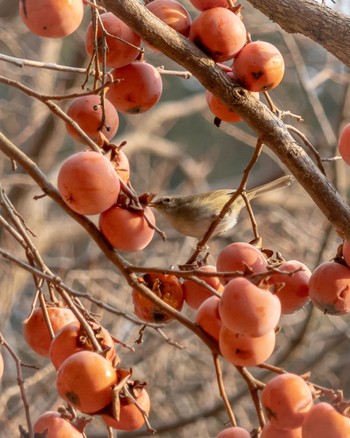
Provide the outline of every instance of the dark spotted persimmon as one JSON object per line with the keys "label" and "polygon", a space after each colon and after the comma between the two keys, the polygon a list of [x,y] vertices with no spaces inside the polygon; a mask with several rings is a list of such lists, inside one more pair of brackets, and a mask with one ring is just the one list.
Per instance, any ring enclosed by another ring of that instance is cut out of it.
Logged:
{"label": "dark spotted persimmon", "polygon": [[19,12],[22,19],[25,24],[31,32],[39,36],[44,37],[59,38],[68,36],[78,28],[82,20],[83,16],[84,8],[82,0],[20,0],[19,5]]}
{"label": "dark spotted persimmon", "polygon": [[285,66],[283,57],[279,50],[272,44],[264,41],[257,41],[246,44],[235,58],[233,64],[232,69],[235,80],[248,90],[254,92],[261,92],[271,90],[278,86],[284,77]]}
{"label": "dark spotted persimmon", "polygon": [[220,7],[210,9],[206,10],[199,14],[192,22],[189,39],[201,49],[205,53],[217,62],[223,62],[232,59],[242,48],[245,45],[247,37],[245,27],[242,21],[235,13],[228,9]]}
{"label": "dark spotted persimmon", "polygon": [[[148,287],[156,296],[175,309],[179,311],[181,310],[184,302],[183,289],[181,283],[175,275],[149,273],[151,274],[146,274],[139,279],[139,281]],[[133,288],[132,296],[135,314],[141,319],[147,322],[160,323],[170,322],[173,318],[160,307],[152,302],[147,298],[143,296],[139,290]]]}
{"label": "dark spotted persimmon", "polygon": [[58,393],[62,399],[69,403],[74,407],[85,413],[94,413],[100,410],[112,402],[113,392],[113,386],[118,383],[118,377],[116,371],[109,360],[97,353],[89,351],[80,351],[70,356],[63,362],[58,370],[56,382]]}

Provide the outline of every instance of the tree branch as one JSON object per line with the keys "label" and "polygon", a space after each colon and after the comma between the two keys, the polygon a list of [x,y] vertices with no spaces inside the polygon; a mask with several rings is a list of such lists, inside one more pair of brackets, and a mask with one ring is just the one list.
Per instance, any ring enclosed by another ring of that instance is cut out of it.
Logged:
{"label": "tree branch", "polygon": [[[207,56],[192,43],[159,20],[136,0],[100,0],[106,9],[112,12],[130,26],[148,42],[191,73],[200,81],[203,86],[217,96],[242,118],[255,132],[265,145],[269,147],[296,178],[334,227],[345,237],[350,240],[350,208],[341,197],[327,177],[321,172],[303,149],[294,139],[289,132],[285,124],[263,104],[234,82]],[[305,0],[305,4],[317,6],[313,1]],[[323,9],[324,20],[328,9]],[[299,1],[294,0],[290,2],[299,5]],[[295,9],[292,17],[296,17],[295,10],[300,10]],[[281,0],[281,5],[287,2]],[[277,4],[277,0],[272,1]]]}
{"label": "tree branch", "polygon": [[272,20],[280,25],[282,29],[288,33],[300,33],[322,46],[330,53],[340,60],[345,65],[350,67],[350,39],[346,37],[350,26],[350,17],[340,12],[315,2],[315,0],[269,0],[268,2],[264,0],[247,0],[257,9]]}

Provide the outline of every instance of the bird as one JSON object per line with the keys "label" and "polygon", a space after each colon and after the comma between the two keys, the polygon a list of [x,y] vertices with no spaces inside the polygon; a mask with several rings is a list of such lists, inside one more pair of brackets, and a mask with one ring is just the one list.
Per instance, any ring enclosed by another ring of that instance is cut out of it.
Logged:
{"label": "bird", "polygon": [[[236,191],[232,189],[221,189],[217,190],[186,195],[167,195],[157,196],[147,205],[158,211],[176,231],[185,236],[201,239],[205,235],[212,223],[218,216],[226,203],[227,203]],[[212,236],[221,235],[233,227],[237,223],[238,215],[242,208],[246,205],[242,196],[238,196],[230,207],[225,216],[221,219],[213,233]],[[246,195],[249,200],[272,191],[290,186],[295,179],[290,175],[286,175],[270,182],[246,191]]]}

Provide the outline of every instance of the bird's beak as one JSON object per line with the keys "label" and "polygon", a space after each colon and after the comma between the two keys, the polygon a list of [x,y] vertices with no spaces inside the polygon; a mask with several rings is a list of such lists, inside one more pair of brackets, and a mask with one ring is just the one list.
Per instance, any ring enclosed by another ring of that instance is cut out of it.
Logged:
{"label": "bird's beak", "polygon": [[148,203],[148,207],[155,208],[157,208],[159,206],[159,202],[157,200],[153,200],[155,201],[150,201],[152,202]]}

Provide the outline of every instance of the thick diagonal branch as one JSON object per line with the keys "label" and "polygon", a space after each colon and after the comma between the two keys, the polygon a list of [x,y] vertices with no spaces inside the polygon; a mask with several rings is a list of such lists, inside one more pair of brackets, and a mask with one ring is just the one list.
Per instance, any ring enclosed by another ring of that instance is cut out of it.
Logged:
{"label": "thick diagonal branch", "polygon": [[318,4],[315,0],[248,0],[253,6],[273,21],[279,24],[283,30],[289,33],[299,33],[307,37],[324,47],[327,51],[335,56],[346,66],[350,67],[350,39],[349,37],[350,17],[326,6]]}
{"label": "thick diagonal branch", "polygon": [[159,20],[136,0],[101,0],[102,5],[119,17],[151,44],[194,75],[201,82],[204,87],[212,92],[241,116],[246,123],[254,130],[256,134],[279,158],[305,189],[316,204],[336,229],[350,241],[350,208],[338,193],[326,176],[321,172],[303,149],[290,134],[285,124],[270,111],[267,107],[236,84],[208,57],[189,41],[171,29]]}

